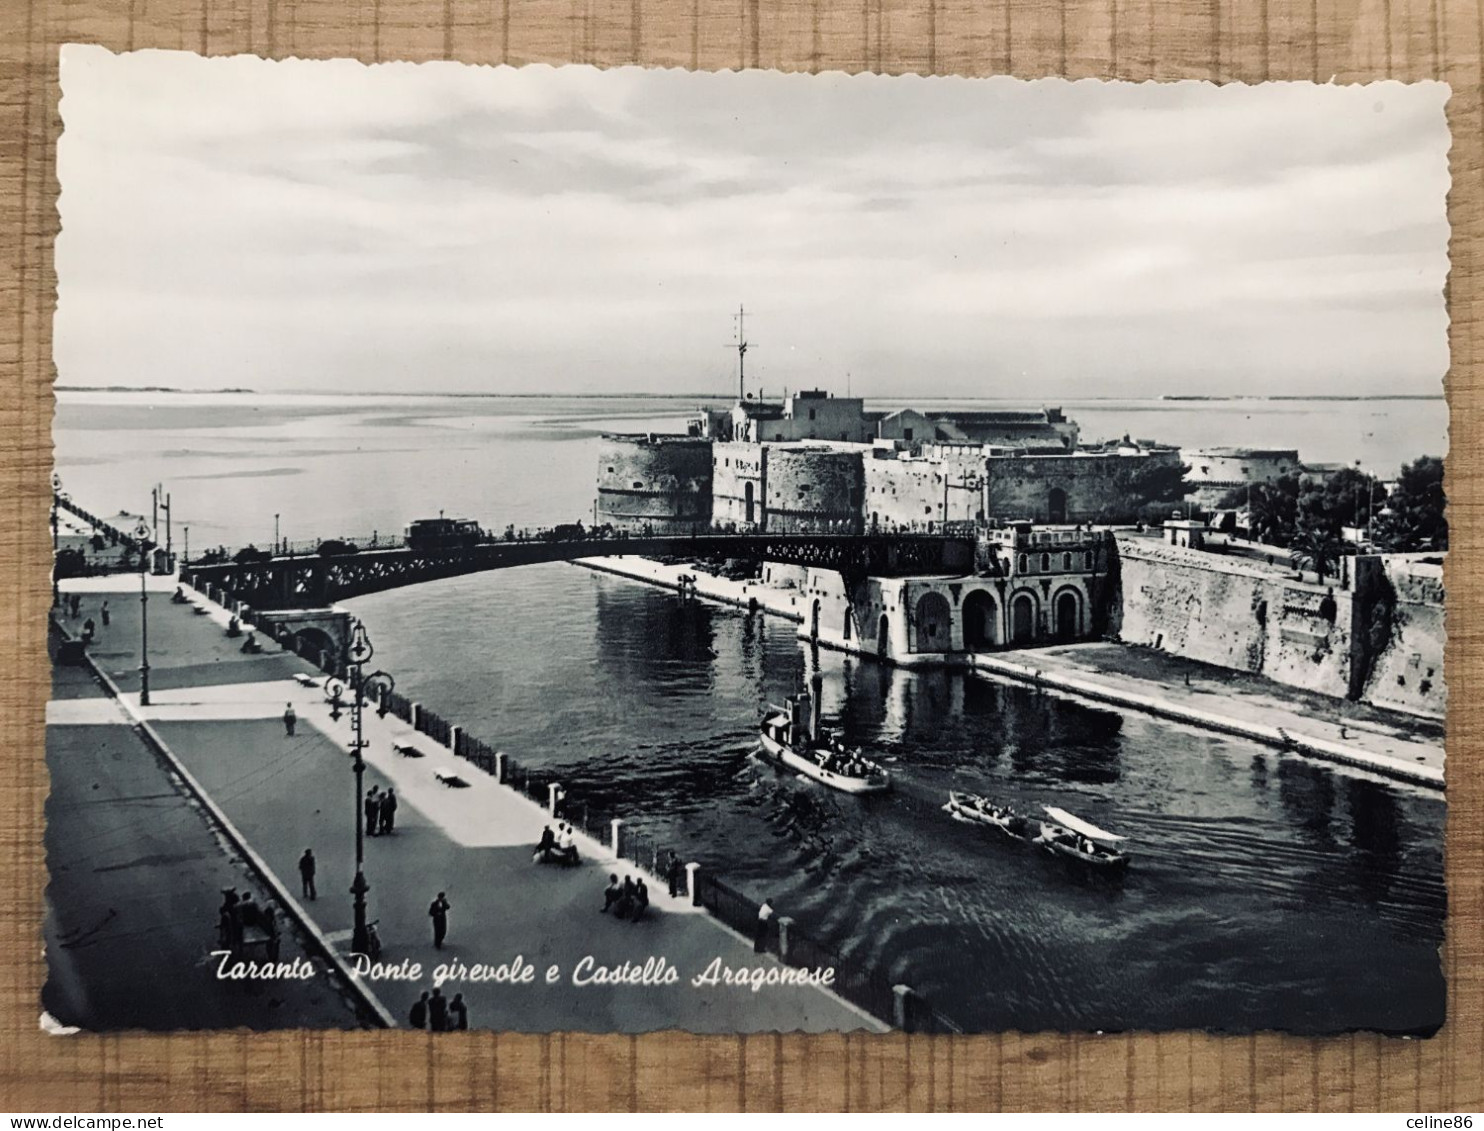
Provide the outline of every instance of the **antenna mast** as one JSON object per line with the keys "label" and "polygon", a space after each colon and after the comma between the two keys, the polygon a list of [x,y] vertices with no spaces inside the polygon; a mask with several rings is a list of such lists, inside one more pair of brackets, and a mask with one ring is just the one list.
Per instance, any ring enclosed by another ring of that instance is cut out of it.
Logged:
{"label": "antenna mast", "polygon": [[728,344],[727,348],[735,348],[738,354],[739,362],[739,403],[745,401],[745,357],[750,345],[746,338],[745,331],[745,308],[739,304],[738,318],[737,342]]}

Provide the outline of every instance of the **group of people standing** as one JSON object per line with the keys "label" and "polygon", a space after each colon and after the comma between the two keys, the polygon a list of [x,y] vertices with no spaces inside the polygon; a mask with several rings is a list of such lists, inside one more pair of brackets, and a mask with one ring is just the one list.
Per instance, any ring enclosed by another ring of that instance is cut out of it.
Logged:
{"label": "group of people standing", "polygon": [[468,1030],[468,1011],[462,993],[455,993],[451,1001],[445,998],[440,989],[435,987],[431,992],[425,990],[418,1001],[412,1005],[409,1015],[409,1023],[414,1028],[437,1032]]}
{"label": "group of people standing", "polygon": [[[80,594],[73,593],[62,597],[61,602],[64,613],[71,619],[76,619],[82,615]],[[98,625],[90,615],[84,621],[82,628],[82,640],[85,645],[90,644],[98,632]],[[111,621],[109,602],[105,598],[99,609],[99,617],[104,627],[108,627]]]}
{"label": "group of people standing", "polygon": [[366,834],[373,836],[393,834],[395,829],[395,819],[398,802],[393,790],[389,787],[383,791],[374,785],[367,793],[363,806]]}

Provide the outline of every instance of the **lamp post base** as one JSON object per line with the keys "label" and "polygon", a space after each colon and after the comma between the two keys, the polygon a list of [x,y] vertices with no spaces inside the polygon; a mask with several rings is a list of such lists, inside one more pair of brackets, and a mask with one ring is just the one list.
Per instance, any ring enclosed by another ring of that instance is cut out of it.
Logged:
{"label": "lamp post base", "polygon": [[357,953],[366,954],[369,950],[369,934],[367,925],[365,896],[369,888],[363,872],[357,871],[350,890],[353,897],[353,917],[352,950]]}

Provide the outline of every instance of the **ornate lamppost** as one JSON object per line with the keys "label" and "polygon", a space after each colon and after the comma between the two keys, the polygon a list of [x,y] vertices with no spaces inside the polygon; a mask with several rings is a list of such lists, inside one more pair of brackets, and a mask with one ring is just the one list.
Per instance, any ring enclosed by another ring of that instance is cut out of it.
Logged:
{"label": "ornate lamppost", "polygon": [[[353,755],[355,828],[355,874],[350,891],[353,897],[353,919],[352,950],[358,953],[368,953],[370,944],[366,913],[366,897],[369,887],[364,871],[364,759],[363,712],[367,693],[373,690],[382,704],[394,687],[394,679],[387,673],[378,671],[367,674],[362,670],[375,652],[363,623],[357,620],[346,653],[349,664],[349,685],[354,736],[350,748]],[[331,706],[331,718],[338,721],[346,686],[337,680],[331,680],[326,687],[326,697]]]}
{"label": "ornate lamppost", "polygon": [[147,566],[149,546],[148,538],[150,531],[148,524],[141,518],[133,533],[137,542],[140,561],[141,635],[141,655],[140,674],[141,686],[139,702],[141,706],[150,706],[147,619]]}
{"label": "ornate lamppost", "polygon": [[53,608],[60,607],[58,567],[59,539],[59,502],[62,483],[62,479],[58,473],[54,472],[51,478],[53,496],[50,516],[53,539]]}

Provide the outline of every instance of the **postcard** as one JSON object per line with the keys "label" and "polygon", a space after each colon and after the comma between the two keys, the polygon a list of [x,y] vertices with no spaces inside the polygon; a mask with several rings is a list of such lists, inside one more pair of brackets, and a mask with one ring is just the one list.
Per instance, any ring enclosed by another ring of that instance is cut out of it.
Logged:
{"label": "postcard", "polygon": [[1159,1031],[1433,1034],[1444,1021],[1445,502],[1449,141],[1442,84],[1232,86],[307,61],[67,46],[62,61],[49,771],[46,1025],[57,1031],[398,1027],[620,1033]]}

